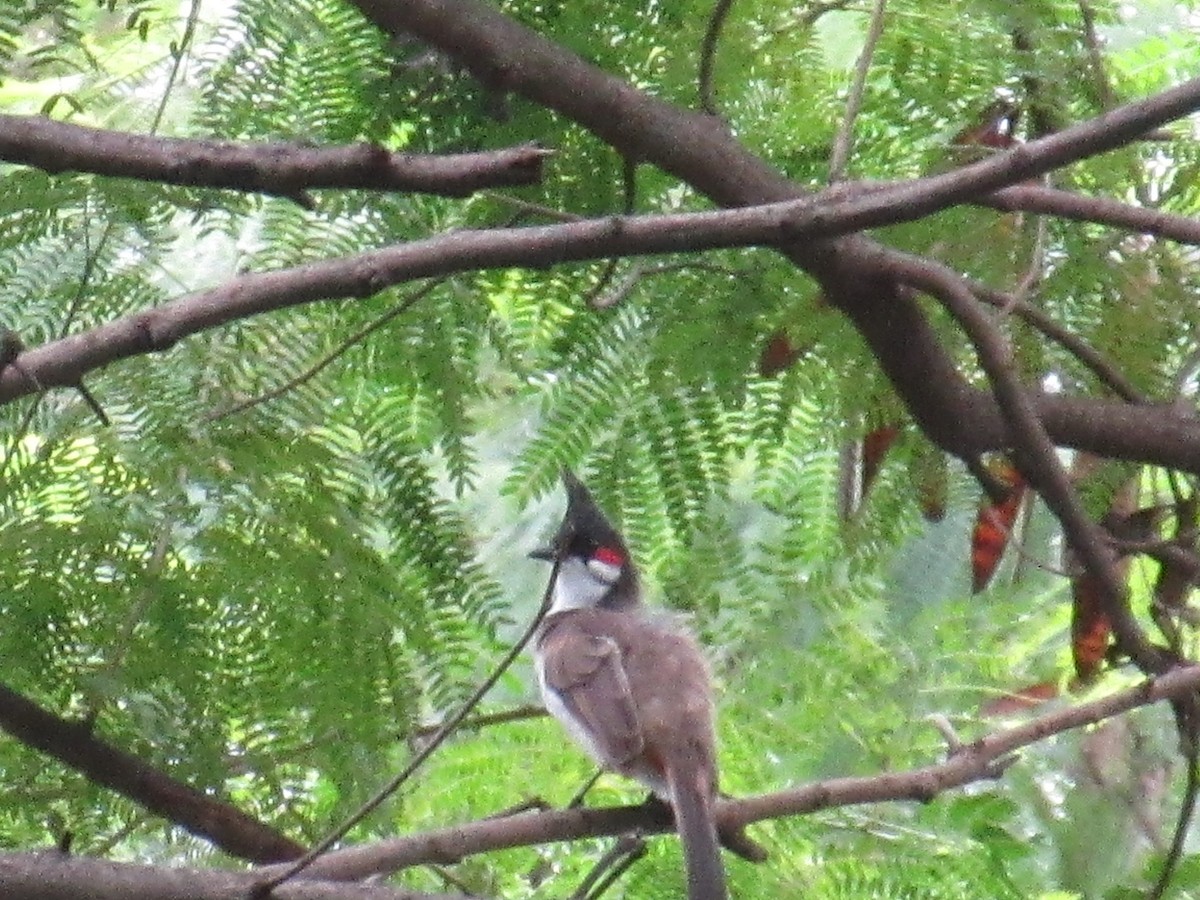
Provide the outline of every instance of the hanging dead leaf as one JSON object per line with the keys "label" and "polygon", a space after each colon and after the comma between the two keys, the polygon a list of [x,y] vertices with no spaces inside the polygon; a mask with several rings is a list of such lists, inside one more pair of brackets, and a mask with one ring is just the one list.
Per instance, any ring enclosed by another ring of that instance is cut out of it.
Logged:
{"label": "hanging dead leaf", "polygon": [[782,329],[778,329],[767,338],[762,347],[759,358],[758,369],[760,375],[767,378],[774,377],[792,366],[802,356],[802,349],[793,346],[786,332]]}
{"label": "hanging dead leaf", "polygon": [[928,441],[923,441],[918,447],[910,465],[910,476],[914,481],[918,502],[923,518],[930,522],[940,522],[945,516],[949,491],[949,470],[946,453]]}
{"label": "hanging dead leaf", "polygon": [[1058,683],[1054,681],[1044,681],[1027,686],[1016,691],[1003,694],[981,705],[980,714],[987,717],[996,717],[1010,715],[1035,708],[1059,695],[1060,691]]}
{"label": "hanging dead leaf", "polygon": [[878,474],[884,459],[899,435],[900,429],[898,425],[890,424],[873,429],[863,438],[860,459],[860,503],[865,500],[872,485]]}
{"label": "hanging dead leaf", "polygon": [[1005,550],[1027,489],[1026,481],[1011,464],[1004,462],[991,467],[992,474],[1008,491],[999,502],[984,501],[977,514],[971,538],[972,592],[979,593],[988,585],[997,568]]}
{"label": "hanging dead leaf", "polygon": [[1078,685],[1086,685],[1095,678],[1106,655],[1112,638],[1111,621],[1102,608],[1101,595],[1102,588],[1098,579],[1085,572],[1072,580],[1071,651]]}

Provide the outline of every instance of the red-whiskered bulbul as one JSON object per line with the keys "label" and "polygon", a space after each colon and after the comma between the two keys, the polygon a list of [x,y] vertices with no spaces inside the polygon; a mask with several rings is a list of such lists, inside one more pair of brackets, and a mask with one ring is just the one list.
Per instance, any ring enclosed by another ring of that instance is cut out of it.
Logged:
{"label": "red-whiskered bulbul", "polygon": [[[727,894],[713,811],[717,788],[713,693],[707,662],[697,641],[683,625],[668,614],[652,612],[643,605],[638,572],[621,537],[594,502],[586,487],[567,470],[562,475],[568,498],[567,511],[552,545],[529,554],[535,558],[560,561],[550,608],[536,636],[534,654],[541,694],[548,710],[599,765],[635,779],[672,806],[685,853],[689,900],[724,900]],[[721,829],[720,840],[736,852],[756,861],[766,855],[739,830]]]}

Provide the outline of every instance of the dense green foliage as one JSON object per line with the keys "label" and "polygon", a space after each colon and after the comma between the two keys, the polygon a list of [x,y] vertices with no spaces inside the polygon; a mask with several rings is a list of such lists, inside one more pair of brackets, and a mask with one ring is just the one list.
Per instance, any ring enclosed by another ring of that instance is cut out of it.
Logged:
{"label": "dense green foliage", "polygon": [[[555,482],[562,465],[576,467],[626,530],[659,601],[690,611],[712,651],[721,684],[724,787],[736,794],[935,761],[945,746],[924,717],[942,712],[968,735],[991,727],[976,711],[993,693],[1067,672],[1068,586],[1054,574],[1011,562],[990,592],[971,598],[966,545],[978,488],[952,467],[948,516],[934,526],[919,517],[920,478],[931,448],[908,427],[862,509],[847,523],[837,515],[838,455],[845,443],[903,414],[857,337],[789,263],[763,250],[619,264],[611,283],[599,284],[604,265],[484,272],[443,280],[393,321],[278,398],[222,416],[233,405],[292,379],[416,290],[409,285],[354,302],[310,305],[216,329],[159,355],[129,359],[88,379],[114,423],[102,429],[71,391],[0,407],[0,551],[3,681],[66,716],[98,715],[98,733],[191,784],[217,792],[303,840],[315,840],[403,762],[414,725],[439,720],[486,674],[535,608],[545,572],[523,558],[562,509]],[[11,3],[0,9],[0,108],[127,130],[236,140],[371,141],[416,152],[494,148],[534,139],[558,151],[544,184],[508,195],[585,216],[621,209],[621,161],[593,137],[518,99],[494,97],[419,43],[391,45],[341,0],[258,0],[172,5]],[[759,826],[773,863],[731,868],[737,896],[841,898],[1096,896],[1141,883],[1175,811],[1169,716],[1153,709],[1095,734],[1065,736],[1033,751],[1004,779],[919,806],[853,808]],[[460,201],[331,190],[308,212],[289,200],[0,166],[0,285],[7,324],[34,346],[249,271],[289,266],[464,227],[503,225],[521,211],[495,192]],[[998,94],[1043,85],[1042,113],[1066,123],[1102,110],[1074,1],[940,3],[893,2],[867,85],[849,177],[904,178],[927,170],[955,132]],[[820,187],[868,17],[860,4],[737,4],[716,57],[718,99],[743,141],[801,184]],[[1039,304],[1120,362],[1145,391],[1167,393],[1200,323],[1200,268],[1177,248],[1048,221]],[[533,795],[565,803],[590,770],[549,721],[539,719],[462,734],[357,839],[479,818]],[[207,849],[13,741],[0,742],[0,839],[7,847],[42,845],[64,821],[82,849],[161,859],[203,854]],[[691,106],[708,3],[516,3],[504,7],[529,25],[658,96]],[[1098,5],[1115,95],[1138,97],[1195,72],[1195,12],[1151,1],[1119,17],[1113,4]],[[1013,287],[1030,264],[1038,220],[958,209],[882,235],[887,241],[937,255],[1000,287]],[[1062,183],[1194,215],[1200,205],[1198,145],[1181,141],[1125,149],[1073,168]],[[566,896],[601,852],[600,845],[535,848],[467,860],[455,874],[483,894]],[[622,884],[629,898],[678,897],[676,844],[661,839]],[[1090,389],[1092,377],[1057,346],[1014,326],[1024,371]],[[660,171],[639,171],[637,211],[701,209],[707,204]],[[527,663],[517,665],[484,704],[496,710],[534,700]],[[782,329],[801,358],[775,378],[758,374],[759,352]],[[1049,560],[1057,548],[1054,525],[1035,514],[1026,553]],[[1134,787],[1157,776],[1166,796],[1142,811]],[[628,785],[604,779],[593,800],[637,799]],[[583,301],[596,290],[620,302],[599,312]],[[1012,50],[1015,28],[1032,36],[1033,53]],[[1092,771],[1099,734],[1117,745]],[[420,870],[409,883],[436,889],[437,874]],[[1179,881],[1200,888],[1194,866]]]}

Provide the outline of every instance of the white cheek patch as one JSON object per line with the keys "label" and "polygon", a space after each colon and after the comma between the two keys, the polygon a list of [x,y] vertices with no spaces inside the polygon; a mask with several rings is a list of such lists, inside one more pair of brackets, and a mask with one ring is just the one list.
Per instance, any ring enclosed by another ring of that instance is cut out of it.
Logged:
{"label": "white cheek patch", "polygon": [[589,564],[579,557],[571,556],[562,560],[554,590],[554,597],[551,609],[556,612],[593,606],[599,603],[612,586],[612,582],[602,580],[593,573]]}
{"label": "white cheek patch", "polygon": [[616,582],[620,575],[621,567],[597,558],[591,558],[586,564],[588,571],[598,580],[610,585]]}

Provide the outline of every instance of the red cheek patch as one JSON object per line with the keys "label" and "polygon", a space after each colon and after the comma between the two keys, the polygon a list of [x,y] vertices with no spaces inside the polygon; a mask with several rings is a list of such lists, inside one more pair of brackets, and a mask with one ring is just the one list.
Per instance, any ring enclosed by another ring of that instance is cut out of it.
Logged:
{"label": "red cheek patch", "polygon": [[601,546],[594,551],[593,560],[607,565],[619,568],[624,564],[625,560],[621,553],[614,549]]}

